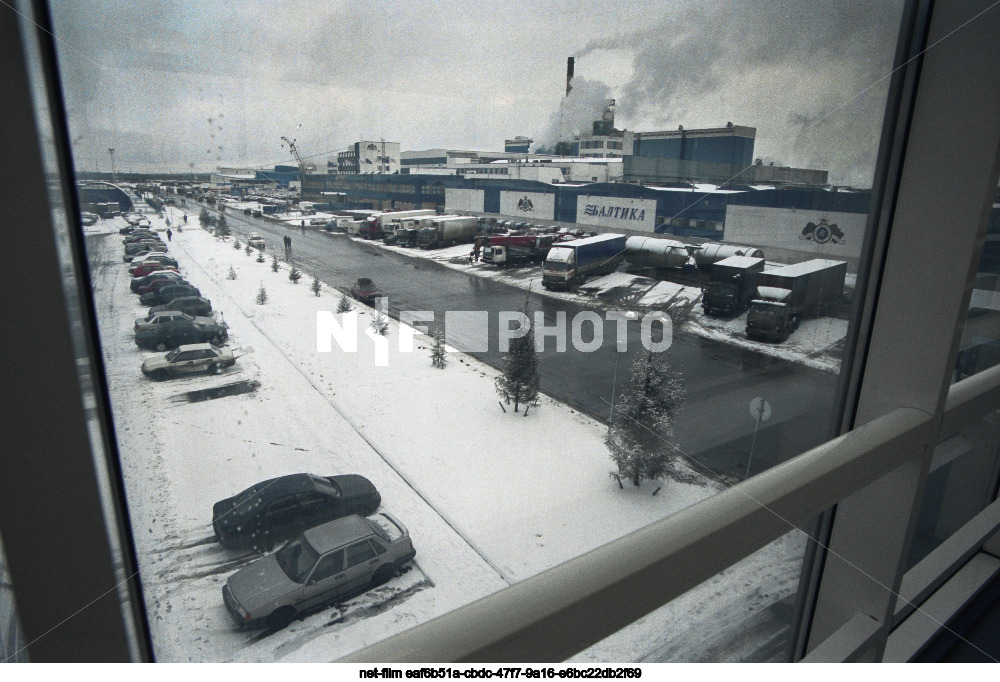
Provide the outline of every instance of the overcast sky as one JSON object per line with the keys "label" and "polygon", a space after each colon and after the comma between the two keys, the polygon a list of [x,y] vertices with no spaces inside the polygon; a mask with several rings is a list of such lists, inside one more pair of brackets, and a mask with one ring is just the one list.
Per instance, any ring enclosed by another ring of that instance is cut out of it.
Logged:
{"label": "overcast sky", "polygon": [[[293,161],[280,136],[295,138],[302,153],[324,168],[327,156],[362,138],[400,142],[404,151],[437,148],[502,150],[504,139],[520,134],[550,142],[572,133],[599,116],[607,97],[617,98],[616,127],[638,131],[723,126],[728,121],[758,129],[754,155],[779,164],[830,170],[832,182],[869,185],[888,82],[897,30],[902,0],[724,0],[713,2],[608,0],[486,1],[193,0],[189,1],[57,0],[53,4],[57,42],[78,168],[109,170],[108,147],[114,147],[117,169],[203,171],[222,165],[265,167]],[[577,58],[574,93],[564,102],[566,58]]]}

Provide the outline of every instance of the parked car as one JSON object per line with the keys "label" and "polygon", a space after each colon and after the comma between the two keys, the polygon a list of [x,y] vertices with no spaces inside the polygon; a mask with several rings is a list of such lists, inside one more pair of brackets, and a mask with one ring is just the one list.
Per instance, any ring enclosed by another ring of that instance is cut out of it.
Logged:
{"label": "parked car", "polygon": [[263,215],[262,211],[259,209],[253,209],[252,212],[252,216],[255,217],[262,217]]}
{"label": "parked car", "polygon": [[123,244],[128,244],[138,242],[147,239],[160,240],[158,235],[152,230],[141,228],[137,228],[132,230],[123,240]]}
{"label": "parked car", "polygon": [[213,507],[213,527],[216,538],[225,548],[253,547],[265,552],[281,541],[294,537],[306,529],[352,514],[371,515],[377,510],[382,498],[373,484],[363,476],[352,474],[325,477],[304,473],[284,476],[259,483],[230,498],[219,501]]}
{"label": "parked car", "polygon": [[167,311],[180,311],[193,316],[207,316],[211,314],[212,310],[211,301],[199,296],[184,296],[175,298],[171,301],[162,305],[151,307],[148,313],[152,314]]}
{"label": "parked car", "polygon": [[221,345],[228,337],[228,324],[209,318],[192,318],[188,319],[175,319],[168,323],[158,324],[148,328],[141,329],[135,332],[135,340],[138,347],[162,351],[175,348],[182,345],[208,342],[217,346]]}
{"label": "parked car", "polygon": [[350,516],[309,529],[274,553],[249,564],[229,577],[223,589],[224,604],[237,625],[245,628],[266,627],[273,632],[282,629],[303,613],[387,582],[414,558],[416,552],[406,527],[389,514],[383,513],[374,519]]}
{"label": "parked car", "polygon": [[163,279],[179,282],[184,279],[182,275],[175,270],[169,269],[157,269],[139,277],[133,277],[130,283],[130,290],[134,293],[140,293],[139,288],[154,281]]}
{"label": "parked car", "polygon": [[163,287],[156,291],[142,294],[139,301],[141,305],[150,307],[167,303],[181,296],[200,296],[201,292],[196,288],[187,284],[174,284],[176,285]]}
{"label": "parked car", "polygon": [[247,215],[251,215],[252,213],[252,209],[248,207],[243,209],[243,213]]}
{"label": "parked car", "polygon": [[370,305],[378,298],[383,295],[369,278],[359,278],[350,290],[351,295],[357,300]]}
{"label": "parked car", "polygon": [[259,233],[251,232],[248,238],[248,243],[252,248],[256,248],[261,250],[265,250],[265,242]]}
{"label": "parked car", "polygon": [[84,226],[90,226],[95,224],[98,220],[99,216],[91,212],[81,211],[81,224]]}
{"label": "parked car", "polygon": [[176,259],[163,252],[149,252],[141,256],[134,257],[129,266],[129,272],[134,276],[135,271],[141,265],[145,263],[158,263],[166,269],[176,269],[179,265]]}
{"label": "parked car", "polygon": [[156,272],[177,272],[177,267],[164,264],[158,260],[146,261],[141,261],[138,265],[134,265],[134,259],[132,264],[130,265],[129,269],[133,279],[141,278]]}
{"label": "parked car", "polygon": [[134,331],[140,331],[150,329],[159,325],[173,324],[182,321],[197,321],[201,323],[210,323],[215,322],[214,318],[206,316],[193,316],[180,311],[168,310],[155,313],[151,312],[144,317],[135,318]]}
{"label": "parked car", "polygon": [[162,287],[174,285],[183,285],[192,286],[184,277],[176,278],[170,277],[163,274],[151,280],[144,284],[138,286],[136,293],[141,296],[147,293],[157,291]]}
{"label": "parked car", "polygon": [[310,226],[311,225],[319,225],[321,226],[326,224],[327,220],[326,218],[314,218],[309,221]]}
{"label": "parked car", "polygon": [[147,359],[142,363],[141,370],[143,374],[157,380],[164,380],[172,377],[201,372],[207,372],[211,374],[218,374],[223,368],[235,365],[235,358],[231,350],[219,348],[209,343],[183,345],[163,355],[158,355]]}
{"label": "parked car", "polygon": [[[119,229],[119,234],[124,235],[128,235],[132,233],[135,229],[134,225],[129,224]],[[83,225],[88,225],[85,221]]]}

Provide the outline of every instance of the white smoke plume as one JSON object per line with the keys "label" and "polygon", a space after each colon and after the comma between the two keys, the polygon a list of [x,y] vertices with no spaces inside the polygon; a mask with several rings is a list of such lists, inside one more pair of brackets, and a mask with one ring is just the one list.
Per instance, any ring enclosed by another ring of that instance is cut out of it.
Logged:
{"label": "white smoke plume", "polygon": [[591,131],[593,122],[600,119],[610,97],[611,88],[602,82],[580,78],[574,78],[570,94],[562,100],[558,109],[551,114],[543,132],[536,137],[536,151],[541,149],[552,151],[559,141],[570,141],[574,135]]}

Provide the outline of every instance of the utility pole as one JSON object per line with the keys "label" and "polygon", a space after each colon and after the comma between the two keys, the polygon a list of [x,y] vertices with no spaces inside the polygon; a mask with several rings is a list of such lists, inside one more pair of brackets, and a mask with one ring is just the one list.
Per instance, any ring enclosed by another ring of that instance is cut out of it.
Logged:
{"label": "utility pole", "polygon": [[116,176],[114,160],[114,154],[115,148],[107,148],[111,159],[112,175],[112,183],[116,183]]}

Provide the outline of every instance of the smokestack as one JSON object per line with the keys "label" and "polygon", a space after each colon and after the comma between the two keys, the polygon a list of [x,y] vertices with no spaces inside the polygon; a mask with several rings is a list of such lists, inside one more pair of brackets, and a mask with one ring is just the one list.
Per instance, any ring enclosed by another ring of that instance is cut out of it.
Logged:
{"label": "smokestack", "polygon": [[569,95],[572,88],[571,82],[574,76],[574,57],[568,57],[567,64],[566,91],[566,96]]}

